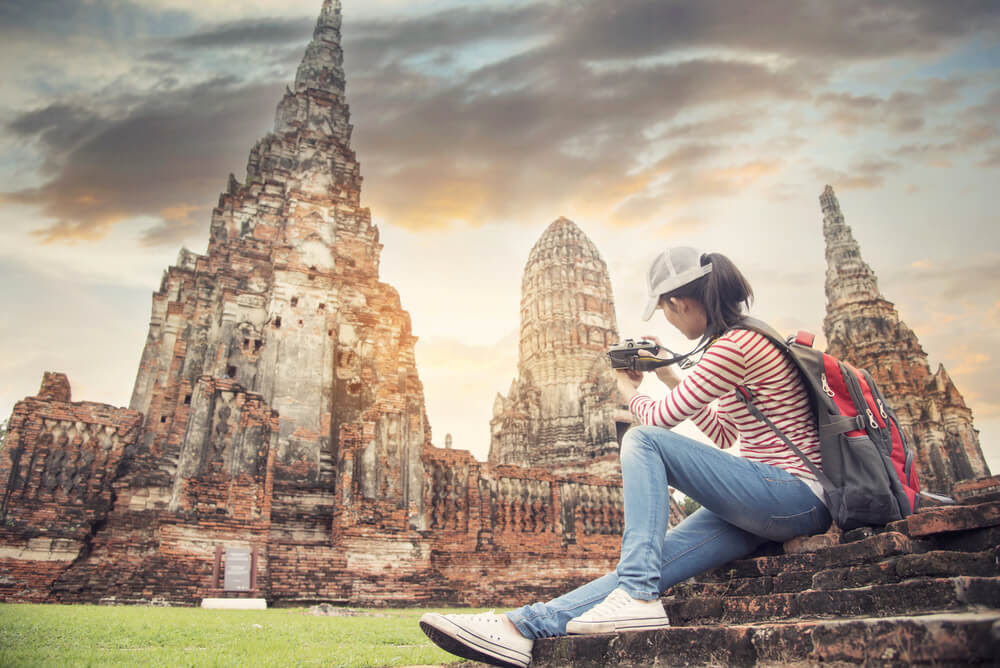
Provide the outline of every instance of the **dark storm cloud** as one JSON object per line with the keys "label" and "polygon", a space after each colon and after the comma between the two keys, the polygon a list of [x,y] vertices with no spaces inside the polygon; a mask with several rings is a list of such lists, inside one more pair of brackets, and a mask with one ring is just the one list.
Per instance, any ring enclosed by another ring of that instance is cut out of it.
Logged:
{"label": "dark storm cloud", "polygon": [[184,48],[226,48],[237,46],[268,44],[305,43],[310,38],[316,21],[308,18],[285,19],[274,18],[270,19],[242,21],[223,24],[172,40],[172,46]]}
{"label": "dark storm cloud", "polygon": [[[719,168],[677,166],[671,187],[653,186],[653,173],[662,176],[667,170],[648,169],[629,179],[652,137],[667,141],[714,133],[714,137],[749,135],[769,121],[783,102],[808,99],[823,88],[830,73],[849,63],[941,47],[954,38],[987,30],[998,21],[992,3],[967,3],[957,18],[934,2],[881,3],[873,9],[864,3],[768,2],[619,0],[615,2],[554,3],[531,6],[520,15],[539,44],[481,67],[462,80],[442,82],[407,64],[442,43],[476,44],[462,36],[478,36],[493,22],[463,13],[441,13],[416,22],[405,20],[346,28],[350,99],[358,121],[357,145],[368,177],[367,196],[378,213],[400,224],[424,225],[440,210],[439,220],[531,215],[525,209],[540,201],[555,209],[568,202],[636,212],[653,210],[664,196],[715,197],[729,193],[740,180],[732,169],[762,174],[778,165],[782,150],[776,140],[762,147],[756,165],[729,165],[730,173],[721,179]],[[875,112],[860,113],[848,99],[832,105],[857,116],[843,121],[870,122],[873,115],[893,133],[916,133],[926,128],[922,107],[951,100],[962,83],[930,81],[917,93],[902,92],[875,101]],[[655,60],[676,50],[714,47],[749,50],[777,56],[774,63],[703,57],[676,62]],[[849,187],[877,187],[896,168],[886,161],[872,162],[837,180]],[[735,104],[746,112],[713,121],[677,122],[682,113]],[[654,125],[670,125],[657,136]],[[461,48],[452,59],[462,63]],[[501,36],[519,34],[501,29]]]}
{"label": "dark storm cloud", "polygon": [[[639,165],[638,155],[649,143],[643,131],[654,123],[668,122],[692,107],[745,100],[748,105],[770,100],[806,99],[811,70],[777,72],[749,63],[699,60],[618,71],[596,71],[581,64],[522,55],[512,59],[521,75],[514,75],[512,62],[494,64],[471,76],[465,86],[433,88],[433,82],[396,67],[388,85],[380,85],[380,77],[368,77],[350,87],[353,108],[358,119],[379,119],[358,125],[357,147],[364,160],[369,187],[366,192],[379,213],[399,224],[415,226],[429,223],[439,210],[442,223],[454,217],[475,221],[494,216],[522,218],[549,214],[563,206],[609,210],[625,199],[647,191],[669,167],[663,163],[626,177]],[[687,165],[672,152],[670,168],[695,167],[695,147],[681,150]],[[727,191],[704,183],[688,192],[714,197]],[[483,79],[497,83],[510,78],[529,82],[519,88],[483,85]],[[753,125],[741,119],[727,133],[748,131]],[[626,211],[636,212],[645,208],[635,201]],[[542,202],[550,211],[534,210]],[[714,131],[725,134],[719,121]]]}
{"label": "dark storm cloud", "polygon": [[[248,152],[246,137],[263,134],[273,120],[273,106],[281,91],[281,84],[240,85],[227,78],[161,95],[154,102],[134,109],[122,118],[94,121],[99,130],[62,156],[50,181],[38,187],[2,195],[9,201],[39,206],[43,215],[55,221],[37,232],[44,241],[76,241],[100,238],[115,224],[130,217],[148,216],[161,219],[164,224],[146,233],[148,243],[175,243],[195,225],[206,226],[209,213],[230,171],[239,172]],[[33,131],[43,142],[52,130],[50,121],[61,116],[86,117],[86,111],[53,109],[26,114],[14,121],[23,136]]]}
{"label": "dark storm cloud", "polygon": [[54,104],[47,107],[18,115],[7,126],[8,131],[15,136],[22,138],[36,137],[44,144],[50,159],[57,155],[70,151],[105,126],[106,121],[90,110],[77,106],[66,104]]}
{"label": "dark storm cloud", "polygon": [[344,25],[345,49],[349,49],[355,59],[354,65],[368,66],[378,63],[383,65],[395,60],[431,52],[440,53],[452,48],[494,41],[503,41],[548,36],[557,31],[561,13],[558,4],[540,3],[532,5],[510,8],[490,6],[451,9],[429,15],[397,20],[372,20],[353,23],[347,18]]}
{"label": "dark storm cloud", "polygon": [[36,33],[43,39],[85,35],[99,38],[107,41],[126,42],[145,37],[156,36],[168,36],[190,30],[194,24],[192,17],[185,12],[173,11],[157,11],[127,0],[26,0],[3,0],[0,4],[0,35],[23,37],[27,33]]}
{"label": "dark storm cloud", "polygon": [[666,48],[701,47],[725,47],[822,59],[853,60],[876,58],[938,48],[949,39],[978,32],[988,35],[1000,27],[1000,11],[996,2],[988,0],[943,3],[936,0],[896,0],[880,2],[865,0],[841,0],[837,2],[790,0],[702,0],[693,3],[686,0],[616,0],[612,2],[562,3],[558,22],[562,27],[559,39],[562,49],[578,57],[602,59],[633,58],[662,53]]}
{"label": "dark storm cloud", "polygon": [[[716,198],[781,167],[786,132],[762,142],[752,162],[728,157],[729,146],[759,132],[789,103],[817,99],[819,107],[843,124],[880,123],[893,132],[913,135],[928,127],[922,109],[955,93],[946,88],[890,93],[886,98],[822,94],[831,74],[845,65],[945,47],[950,41],[998,28],[996,2],[801,2],[797,0],[705,0],[699,1],[617,0],[604,2],[544,2],[507,8],[495,6],[448,10],[422,16],[352,22],[347,15],[344,25],[348,94],[357,128],[355,142],[367,180],[365,198],[378,215],[410,228],[459,220],[550,217],[575,209],[603,212],[625,223],[656,211],[662,199]],[[8,199],[37,204],[54,222],[40,232],[48,241],[93,238],[127,217],[150,216],[163,221],[146,232],[147,243],[170,243],[204,224],[227,172],[241,168],[250,144],[269,127],[281,85],[266,83],[181,87],[175,73],[213,59],[208,50],[259,46],[253,53],[285,82],[292,80],[315,17],[286,17],[200,26],[181,13],[155,13],[125,0],[13,0],[0,6],[2,23],[59,34],[81,24],[105,36],[155,35],[138,49],[168,85],[157,91],[115,90],[122,116],[112,116],[107,101],[59,101],[21,114],[6,129],[17,138],[38,140],[51,179],[37,188],[6,195]],[[849,187],[877,187],[897,165],[874,158],[849,174],[826,171],[819,177]]]}

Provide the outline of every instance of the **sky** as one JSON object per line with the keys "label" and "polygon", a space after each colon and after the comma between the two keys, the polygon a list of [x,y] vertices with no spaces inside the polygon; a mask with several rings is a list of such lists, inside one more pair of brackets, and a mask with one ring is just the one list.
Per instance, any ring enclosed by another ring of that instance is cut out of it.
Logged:
{"label": "sky", "polygon": [[[622,336],[660,335],[672,349],[686,345],[662,320],[641,322],[645,266],[660,248],[686,244],[732,257],[757,293],[753,313],[783,331],[823,331],[825,266],[819,194],[830,183],[883,293],[921,340],[933,370],[944,363],[973,412],[990,468],[1000,473],[1000,238],[995,197],[1000,167],[1000,4],[990,0],[755,0],[581,0],[550,2],[535,0],[343,0],[345,67],[356,149],[365,181],[362,194],[384,243],[380,278],[398,289],[419,340],[416,354],[436,446],[452,433],[455,446],[486,458],[492,405],[516,375],[521,277],[531,246],[560,215],[575,221],[599,249],[609,268]],[[0,415],[8,416],[17,400],[36,393],[44,370],[67,372],[75,399],[127,405],[149,321],[151,295],[181,247],[205,252],[210,213],[231,172],[242,179],[250,146],[272,128],[276,104],[302,57],[322,0],[0,0],[0,301]]]}

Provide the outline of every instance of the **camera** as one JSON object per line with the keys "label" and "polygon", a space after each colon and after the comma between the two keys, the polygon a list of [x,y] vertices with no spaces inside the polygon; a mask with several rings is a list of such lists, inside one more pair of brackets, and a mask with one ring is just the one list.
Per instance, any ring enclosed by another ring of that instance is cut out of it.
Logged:
{"label": "camera", "polygon": [[627,338],[624,342],[614,345],[608,350],[607,355],[611,363],[612,369],[646,370],[639,357],[639,351],[644,350],[655,356],[660,349],[655,342],[644,340],[635,341]]}

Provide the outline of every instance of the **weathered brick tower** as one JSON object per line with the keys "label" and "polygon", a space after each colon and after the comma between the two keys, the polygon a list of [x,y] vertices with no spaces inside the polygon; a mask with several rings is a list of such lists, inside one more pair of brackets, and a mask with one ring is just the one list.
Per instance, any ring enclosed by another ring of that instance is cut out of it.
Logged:
{"label": "weathered brick tower", "polygon": [[862,259],[858,245],[845,221],[832,187],[827,186],[820,197],[826,246],[827,273],[826,278],[827,312],[824,324],[829,353],[870,371],[891,399],[903,429],[915,450],[921,483],[925,490],[948,494],[956,482],[990,476],[973,422],[972,414],[942,364],[932,375],[925,353],[913,331],[901,320],[894,306],[880,294],[874,272]]}
{"label": "weathered brick tower", "polygon": [[[17,403],[0,455],[0,600],[145,602],[155,598],[184,605],[217,595],[261,596],[277,604],[322,601],[387,604],[438,601],[514,604],[558,593],[613,569],[620,545],[622,506],[620,479],[583,473],[557,474],[551,468],[480,464],[466,451],[434,448],[413,353],[415,340],[395,289],[379,281],[380,237],[360,199],[361,176],[353,150],[342,66],[340,1],[326,0],[294,83],[278,105],[275,129],[251,149],[245,181],[231,177],[213,213],[207,254],[183,251],[153,297],[150,327],[129,409],[71,400],[68,378],[47,373],[38,395]],[[580,279],[596,333],[576,331],[596,351],[615,326],[606,272],[591,244]],[[226,587],[229,548],[247,556],[250,588],[238,592]],[[581,386],[579,399],[597,405],[598,391]],[[601,408],[575,414],[603,420]],[[595,431],[596,425],[570,427],[573,434]]]}
{"label": "weathered brick tower", "polygon": [[497,394],[491,424],[490,463],[541,467],[556,471],[586,471],[601,475],[619,475],[615,419],[631,422],[631,416],[618,400],[615,381],[605,356],[608,346],[618,341],[614,302],[607,268],[596,247],[575,223],[561,217],[548,227],[531,250],[523,275],[518,374],[506,397]]}

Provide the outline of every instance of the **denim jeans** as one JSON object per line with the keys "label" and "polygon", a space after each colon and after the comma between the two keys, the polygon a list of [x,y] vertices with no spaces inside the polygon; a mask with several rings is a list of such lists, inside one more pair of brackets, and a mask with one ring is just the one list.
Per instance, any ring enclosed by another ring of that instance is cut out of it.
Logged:
{"label": "denim jeans", "polygon": [[[565,635],[566,623],[599,603],[618,586],[637,599],[654,600],[675,583],[749,554],[765,541],[785,541],[796,536],[824,532],[832,521],[824,504],[804,482],[780,468],[744,459],[659,427],[639,426],[628,430],[621,445],[621,464],[624,496],[624,532],[618,569],[549,602],[530,604],[506,614],[526,637],[536,638]],[[680,490],[703,506],[667,532],[669,510],[668,485]]]}

